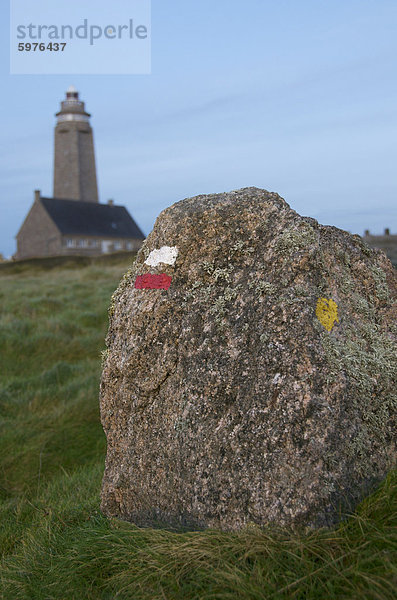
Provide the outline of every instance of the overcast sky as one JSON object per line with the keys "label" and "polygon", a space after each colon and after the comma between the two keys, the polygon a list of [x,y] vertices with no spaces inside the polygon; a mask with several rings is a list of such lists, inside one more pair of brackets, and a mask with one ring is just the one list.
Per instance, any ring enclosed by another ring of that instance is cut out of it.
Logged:
{"label": "overcast sky", "polygon": [[[125,205],[147,235],[161,209],[185,197],[255,186],[278,192],[299,213],[362,235],[365,228],[380,234],[386,226],[397,234],[397,34],[397,0],[168,0],[152,0],[152,75],[9,75],[9,15],[6,1],[1,2],[0,26],[1,74],[0,252],[9,257],[16,249],[14,238],[33,201],[33,189],[40,189],[45,196],[52,196],[53,131],[56,113],[68,85],[75,85],[92,116],[101,202],[113,197],[117,204]],[[98,22],[108,1],[95,1]]]}

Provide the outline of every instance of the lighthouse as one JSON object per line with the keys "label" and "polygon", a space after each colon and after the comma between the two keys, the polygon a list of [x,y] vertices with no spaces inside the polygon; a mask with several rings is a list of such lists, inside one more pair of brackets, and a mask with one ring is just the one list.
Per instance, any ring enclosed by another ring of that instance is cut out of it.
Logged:
{"label": "lighthouse", "polygon": [[56,115],[54,154],[54,177],[53,198],[43,196],[38,188],[34,192],[34,201],[17,234],[17,246],[16,259],[62,255],[94,256],[121,251],[136,252],[141,246],[145,236],[125,207],[115,204],[113,200],[108,200],[107,204],[100,204],[98,196],[93,137],[89,113],[85,111],[85,105],[79,98],[77,90],[71,86],[66,93],[66,97],[61,104],[61,109]]}
{"label": "lighthouse", "polygon": [[99,203],[98,194],[93,137],[93,132],[89,120],[91,115],[85,110],[85,103],[80,100],[78,91],[71,85],[66,92],[66,97],[61,103],[61,110],[56,114],[57,120],[54,138],[54,181],[53,194],[54,198]]}

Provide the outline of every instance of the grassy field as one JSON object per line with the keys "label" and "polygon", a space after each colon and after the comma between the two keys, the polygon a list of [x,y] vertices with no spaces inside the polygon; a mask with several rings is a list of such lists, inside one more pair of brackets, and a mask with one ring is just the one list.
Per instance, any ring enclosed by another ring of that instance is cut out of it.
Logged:
{"label": "grassy field", "polygon": [[99,494],[105,454],[105,438],[99,421],[98,392],[100,357],[107,325],[106,311],[110,297],[128,264],[63,265],[47,270],[38,264],[15,273],[11,268],[0,273],[0,461],[0,599],[52,600],[143,599],[147,600],[278,599],[395,599],[397,587],[397,474],[392,473],[380,488],[360,506],[356,513],[336,529],[299,535],[283,530],[264,530],[254,527],[232,534],[214,530],[182,534],[162,530],[140,529],[130,524],[104,518],[99,511]]}

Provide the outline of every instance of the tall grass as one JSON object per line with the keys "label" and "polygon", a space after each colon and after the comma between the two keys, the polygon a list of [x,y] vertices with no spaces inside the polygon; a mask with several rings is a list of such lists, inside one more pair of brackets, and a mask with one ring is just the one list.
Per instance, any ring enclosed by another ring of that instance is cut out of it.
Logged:
{"label": "tall grass", "polygon": [[128,264],[42,270],[0,274],[0,550],[2,558],[0,577],[0,599],[53,600],[141,599],[146,600],[283,599],[395,599],[397,586],[397,474],[392,473],[378,490],[362,504],[354,515],[334,530],[322,530],[304,535],[282,530],[250,527],[240,533],[227,533],[214,530],[186,533],[141,528],[113,519],[106,519],[99,513],[99,494],[105,454],[105,439],[99,422],[98,391],[101,352],[107,324],[106,311],[110,296]]}

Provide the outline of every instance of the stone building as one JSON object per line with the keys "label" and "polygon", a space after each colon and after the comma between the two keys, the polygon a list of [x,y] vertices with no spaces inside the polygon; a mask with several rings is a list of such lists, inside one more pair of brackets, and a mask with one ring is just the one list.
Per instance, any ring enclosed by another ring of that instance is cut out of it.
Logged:
{"label": "stone building", "polygon": [[370,230],[365,230],[363,238],[366,243],[371,247],[380,249],[384,251],[395,267],[397,267],[397,234],[391,234],[389,228],[385,228],[383,235],[377,235],[371,234]]}
{"label": "stone building", "polygon": [[99,204],[94,151],[93,133],[89,120],[90,114],[86,112],[84,103],[79,98],[78,93],[72,85],[66,92],[66,98],[61,104],[61,109],[57,114],[54,145],[54,177],[53,198],[42,197],[39,190],[34,191],[34,201],[16,237],[17,245],[16,259],[70,254],[95,255],[123,250],[138,250],[145,236],[125,207],[115,205],[111,200],[106,204]]}

